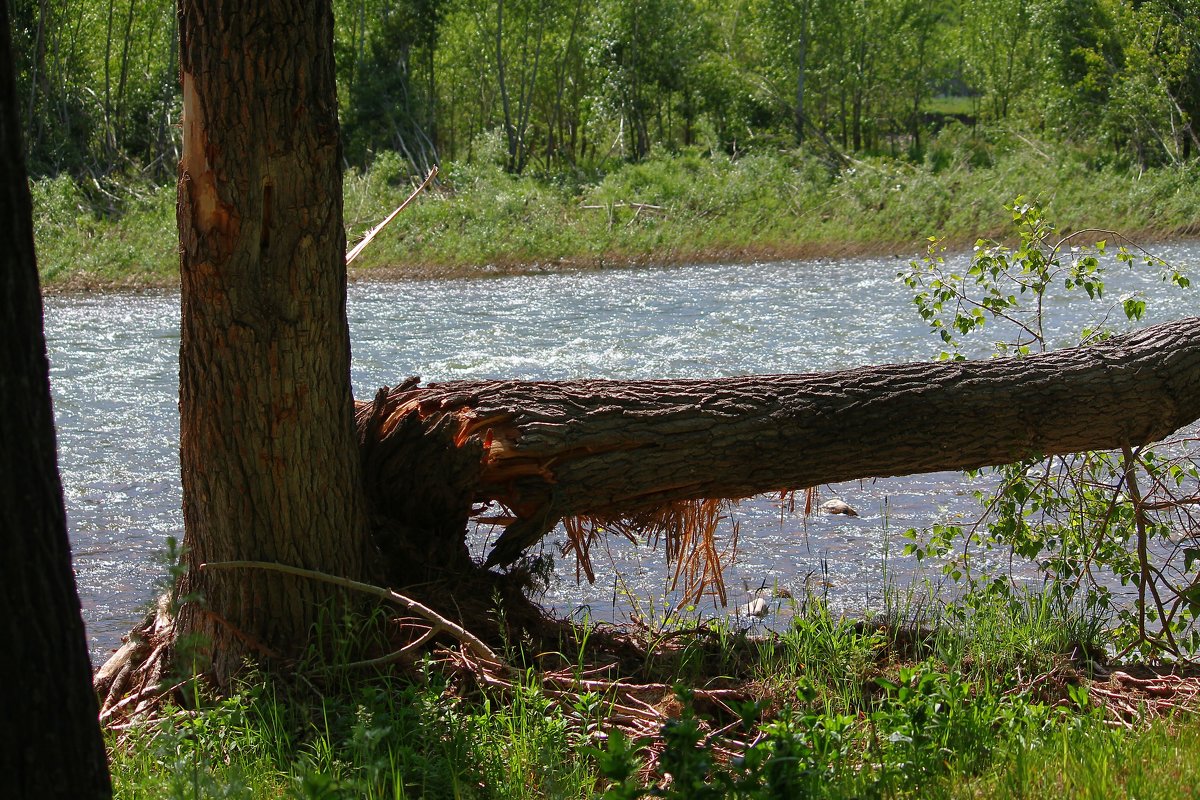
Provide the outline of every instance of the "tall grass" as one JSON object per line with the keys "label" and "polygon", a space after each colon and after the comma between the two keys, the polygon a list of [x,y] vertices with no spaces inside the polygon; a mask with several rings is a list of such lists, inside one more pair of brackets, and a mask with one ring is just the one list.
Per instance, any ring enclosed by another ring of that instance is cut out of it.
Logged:
{"label": "tall grass", "polygon": [[178,265],[174,186],[157,187],[130,180],[120,186],[90,186],[88,191],[65,175],[32,182],[33,220],[40,275],[43,285],[62,286],[95,284],[136,287],[168,284],[177,279]]}
{"label": "tall grass", "polygon": [[[981,131],[951,126],[929,144],[923,163],[869,158],[834,169],[806,151],[756,151],[737,158],[697,151],[659,152],[641,164],[618,164],[597,175],[515,176],[505,173],[484,142],[472,164],[446,164],[442,186],[405,211],[354,265],[366,274],[381,267],[412,275],[485,275],[505,270],[722,259],[918,253],[926,237],[937,231],[958,244],[1006,233],[1010,226],[1002,204],[1021,193],[1036,201],[1065,228],[1117,228],[1140,237],[1200,234],[1200,163],[1139,173],[1070,146],[1037,142],[1004,130]],[[62,176],[34,183],[35,224],[43,282],[51,286],[172,284],[177,266],[174,213],[175,188],[146,186],[131,178],[123,187],[79,185]],[[396,207],[413,186],[400,158],[382,152],[368,172],[347,172],[344,187],[347,231],[351,243]]]}
{"label": "tall grass", "polygon": [[[696,659],[679,658],[669,679],[681,687],[679,712],[662,730],[657,756],[617,734],[607,719],[612,710],[601,693],[551,697],[530,670],[501,696],[449,682],[432,663],[409,677],[342,674],[341,679],[283,684],[276,678],[250,673],[234,697],[203,703],[200,711],[171,710],[159,720],[109,737],[118,798],[358,798],[432,797],[535,798],[640,797],[655,786],[664,797],[1041,797],[1179,797],[1200,778],[1200,723],[1188,716],[1131,729],[1111,726],[1088,698],[1085,675],[1071,665],[1079,637],[1096,636],[1087,646],[1103,648],[1102,630],[1092,621],[1067,613],[1054,597],[1030,594],[967,613],[926,616],[921,630],[887,621],[855,621],[836,616],[818,597],[801,600],[790,629],[754,640],[729,627],[703,640],[721,642],[725,652],[698,673]],[[685,688],[718,678],[750,687],[758,701],[735,707],[721,737],[703,736]],[[725,761],[718,748],[736,740],[749,746],[737,760]],[[1066,677],[1067,685],[1056,687],[1030,679],[1050,670]]]}
{"label": "tall grass", "polygon": [[[1094,164],[1087,153],[1052,145],[1026,146],[1001,132],[987,138],[963,129],[948,129],[929,147],[924,164],[878,159],[860,161],[835,171],[805,152],[757,152],[737,158],[694,152],[659,154],[644,163],[625,165],[593,180],[563,182],[511,176],[490,164],[450,165],[447,178],[454,192],[428,198],[396,222],[397,228],[366,252],[364,266],[461,266],[480,273],[510,264],[553,266],[563,262],[586,265],[645,260],[665,262],[768,256],[915,253],[935,231],[963,244],[981,236],[1003,236],[1012,226],[1002,205],[1020,193],[1039,200],[1064,228],[1113,227],[1138,235],[1200,234],[1200,166],[1136,174],[1115,166]],[[353,234],[364,230],[398,202],[398,161],[383,158],[368,175],[351,175],[347,182],[348,226]]]}
{"label": "tall grass", "polygon": [[953,798],[1023,798],[1054,797],[1063,800],[1095,800],[1101,798],[1140,798],[1168,800],[1182,800],[1200,796],[1200,723],[1191,716],[1173,720],[1159,721],[1143,730],[1131,732],[1098,724],[1064,725],[1032,746],[1016,748],[990,770],[953,788],[947,795]]}
{"label": "tall grass", "polygon": [[582,751],[584,731],[571,725],[563,713],[548,713],[548,699],[533,689],[518,691],[511,703],[497,704],[485,698],[471,704],[457,697],[431,673],[427,683],[365,677],[353,690],[324,694],[293,686],[285,689],[262,675],[246,681],[236,695],[197,711],[170,710],[163,720],[109,738],[116,797],[120,798],[283,797],[319,798],[486,797],[504,798],[591,797],[596,779]]}

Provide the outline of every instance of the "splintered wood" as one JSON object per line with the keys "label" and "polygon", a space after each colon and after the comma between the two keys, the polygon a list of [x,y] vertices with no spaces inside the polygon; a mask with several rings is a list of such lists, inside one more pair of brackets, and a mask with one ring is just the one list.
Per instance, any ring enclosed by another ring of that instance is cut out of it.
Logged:
{"label": "splintered wood", "polygon": [[[381,391],[372,405],[359,405],[360,437],[368,464],[392,459],[389,443],[404,441],[403,430],[416,421],[422,430],[440,431],[455,451],[479,447],[479,475],[473,489],[473,508],[489,511],[476,519],[505,529],[501,541],[525,527],[530,529],[530,545],[561,520],[568,535],[563,554],[572,553],[577,561],[577,576],[596,580],[590,550],[600,536],[611,532],[632,542],[663,546],[671,574],[671,591],[679,591],[679,606],[695,605],[708,593],[722,605],[728,603],[723,573],[736,554],[738,525],[732,521],[727,542],[719,542],[718,532],[722,521],[731,520],[730,512],[736,501],[724,497],[666,501],[632,511],[613,510],[563,516],[555,506],[556,465],[604,451],[603,446],[559,447],[548,453],[529,446],[532,426],[518,427],[513,413],[478,409],[469,391],[432,394],[418,388],[413,378],[394,389]],[[495,504],[506,513],[494,513]]]}
{"label": "splintered wood", "polygon": [[[643,540],[656,547],[661,541],[671,572],[671,590],[682,593],[677,603],[680,607],[697,604],[705,594],[711,594],[724,606],[728,600],[723,576],[726,568],[736,556],[739,527],[730,512],[736,501],[725,499],[673,501],[651,510],[628,516],[579,515],[562,520],[569,538],[563,552],[575,554],[577,564],[577,580],[581,569],[591,583],[595,580],[589,551],[600,535],[609,532],[622,536],[635,544]],[[731,520],[729,541],[720,546],[717,535],[722,520]]]}

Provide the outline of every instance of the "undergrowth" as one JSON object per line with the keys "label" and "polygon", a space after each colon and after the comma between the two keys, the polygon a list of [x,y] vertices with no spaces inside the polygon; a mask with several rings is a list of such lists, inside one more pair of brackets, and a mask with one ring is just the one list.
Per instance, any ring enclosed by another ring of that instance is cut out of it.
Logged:
{"label": "undergrowth", "polygon": [[[1077,615],[1064,617],[1056,599],[1032,593],[956,618],[926,618],[924,626],[844,619],[815,597],[800,601],[790,628],[754,639],[726,631],[723,664],[733,672],[702,675],[675,661],[675,673],[655,676],[676,686],[659,701],[672,715],[653,737],[629,738],[612,721],[619,711],[601,690],[566,695],[546,689],[532,670],[501,695],[448,673],[431,659],[407,675],[345,673],[330,683],[327,672],[285,679],[250,671],[230,698],[200,700],[198,710],[166,709],[157,719],[108,734],[116,794],[125,798],[359,798],[434,797],[524,798],[643,797],[1036,797],[1050,787],[1070,798],[1133,793],[1140,797],[1172,796],[1181,779],[1200,777],[1200,723],[1168,718],[1137,728],[1119,727],[1089,695],[1089,679],[1101,680],[1105,668],[1081,654],[1104,651],[1103,627]],[[747,686],[749,699],[723,708],[693,700],[693,688],[723,683]],[[580,671],[589,665],[588,632],[581,631]],[[513,654],[513,661],[538,660],[539,654]],[[1080,646],[1079,635],[1097,636]]]}
{"label": "undergrowth", "polygon": [[[1027,146],[1005,131],[949,127],[931,142],[924,162],[866,158],[836,171],[807,151],[755,151],[737,158],[693,150],[657,152],[641,164],[616,164],[605,173],[515,177],[502,170],[499,139],[481,141],[474,162],[445,164],[440,187],[403,212],[354,264],[362,275],[382,267],[413,275],[484,275],[506,270],[723,259],[917,253],[930,229],[942,231],[949,243],[966,245],[977,237],[1006,235],[1010,221],[994,199],[1024,192],[1034,197],[1066,228],[1109,227],[1144,236],[1200,234],[1200,165],[1137,172],[1094,162],[1087,152],[1062,145]],[[77,184],[64,176],[34,182],[35,229],[44,286],[173,284],[178,267],[174,228],[175,187],[148,186],[135,177],[105,187]],[[379,154],[368,172],[348,171],[344,186],[346,226],[351,245],[395,208],[414,183],[402,158],[387,152]]]}

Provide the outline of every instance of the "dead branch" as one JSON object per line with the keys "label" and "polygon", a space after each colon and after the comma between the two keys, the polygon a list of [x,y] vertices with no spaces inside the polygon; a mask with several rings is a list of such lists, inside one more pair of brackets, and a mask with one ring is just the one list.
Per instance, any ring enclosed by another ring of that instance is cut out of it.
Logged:
{"label": "dead branch", "polygon": [[438,172],[438,167],[434,165],[423,182],[411,193],[409,197],[380,223],[368,232],[364,237],[347,255],[345,261],[348,266],[381,231],[423,191],[428,187]]}
{"label": "dead branch", "polygon": [[425,619],[439,632],[447,633],[478,658],[497,663],[502,663],[501,659],[481,640],[461,626],[447,619],[420,602],[392,590],[353,580],[316,571],[271,562],[239,561],[201,563],[200,569],[257,569],[280,572],[323,582],[371,595],[397,604]]}

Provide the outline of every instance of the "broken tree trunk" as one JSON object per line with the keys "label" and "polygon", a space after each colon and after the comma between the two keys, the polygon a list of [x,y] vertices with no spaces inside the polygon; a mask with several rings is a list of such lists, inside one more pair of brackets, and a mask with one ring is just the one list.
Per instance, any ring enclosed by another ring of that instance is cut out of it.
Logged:
{"label": "broken tree trunk", "polygon": [[566,516],[634,516],[679,500],[742,497],[845,480],[997,465],[1025,458],[1140,445],[1163,438],[1200,417],[1200,317],[1145,328],[1094,345],[1016,359],[887,365],[828,373],[689,380],[522,382],[455,382],[420,387],[414,378],[358,407],[358,425],[367,491],[374,511],[422,533],[442,557],[466,558],[463,532],[475,504],[497,501],[512,512],[487,564],[510,564]]}

